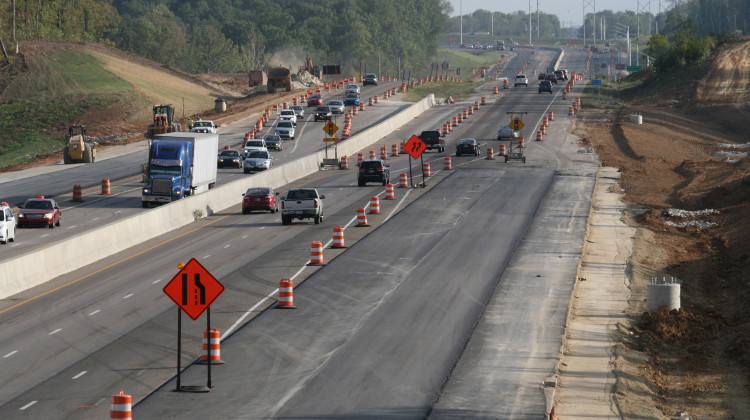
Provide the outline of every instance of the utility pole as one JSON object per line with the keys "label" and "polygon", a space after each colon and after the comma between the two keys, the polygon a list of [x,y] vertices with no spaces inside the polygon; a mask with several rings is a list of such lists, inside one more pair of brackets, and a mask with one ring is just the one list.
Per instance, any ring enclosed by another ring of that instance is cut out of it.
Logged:
{"label": "utility pole", "polygon": [[463,18],[462,7],[462,0],[460,2],[459,10],[460,16],[460,44],[463,44],[463,37],[462,22]]}
{"label": "utility pole", "polygon": [[540,38],[540,19],[539,6],[539,2],[538,0],[536,1],[537,17],[537,37]]}
{"label": "utility pole", "polygon": [[531,4],[531,0],[529,0],[529,44],[531,47],[532,43],[532,31]]}

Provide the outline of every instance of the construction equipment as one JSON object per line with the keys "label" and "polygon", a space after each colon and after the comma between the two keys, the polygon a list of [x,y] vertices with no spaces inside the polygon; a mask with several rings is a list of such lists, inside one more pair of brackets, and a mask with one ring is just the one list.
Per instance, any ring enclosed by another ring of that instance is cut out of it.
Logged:
{"label": "construction equipment", "polygon": [[153,124],[148,125],[147,133],[147,137],[151,138],[156,134],[163,134],[181,131],[181,124],[174,122],[174,106],[170,104],[161,104],[153,106]]}
{"label": "construction equipment", "polygon": [[320,67],[318,66],[314,66],[311,58],[308,53],[305,61],[305,65],[299,67],[299,71],[303,71],[302,70],[306,71],[312,75],[319,78],[320,76]]}
{"label": "construction equipment", "polygon": [[291,72],[288,68],[280,67],[274,67],[267,70],[267,89],[268,93],[274,93],[278,89],[284,89],[288,92],[292,91]]}
{"label": "construction equipment", "polygon": [[79,163],[91,163],[95,161],[97,144],[94,142],[85,142],[86,130],[85,126],[79,124],[77,125],[71,125],[69,128],[68,142],[64,149],[64,164]]}
{"label": "construction equipment", "polygon": [[248,72],[249,78],[249,86],[252,87],[263,85],[267,83],[267,78],[264,72],[259,70],[251,70]]}

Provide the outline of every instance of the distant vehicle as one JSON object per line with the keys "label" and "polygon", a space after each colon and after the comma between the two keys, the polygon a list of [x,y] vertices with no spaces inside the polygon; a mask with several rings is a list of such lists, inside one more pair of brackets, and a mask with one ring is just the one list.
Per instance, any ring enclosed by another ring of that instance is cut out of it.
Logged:
{"label": "distant vehicle", "polygon": [[350,84],[346,86],[345,90],[345,94],[353,93],[360,94],[360,88],[358,85],[354,84]]}
{"label": "distant vehicle", "polygon": [[553,93],[552,90],[552,85],[550,81],[548,80],[544,80],[539,82],[538,94],[539,93],[546,92]]}
{"label": "distant vehicle", "polygon": [[10,241],[11,242],[15,242],[16,219],[10,207],[7,203],[3,202],[4,203],[0,203],[0,243],[5,244]]}
{"label": "distant vehicle", "polygon": [[250,152],[255,151],[267,151],[267,146],[264,139],[249,139],[245,144],[243,148],[244,155],[247,156]]}
{"label": "distant vehicle", "polygon": [[307,101],[307,105],[311,107],[314,106],[318,106],[323,105],[323,99],[321,95],[319,94],[314,94],[309,96]]}
{"label": "distant vehicle", "polygon": [[547,73],[539,73],[538,76],[538,80],[545,80],[546,74]]}
{"label": "distant vehicle", "polygon": [[390,182],[390,175],[389,166],[384,160],[367,160],[369,161],[364,161],[360,164],[358,174],[358,186],[365,186],[367,182],[378,182],[385,186]]}
{"label": "distant vehicle", "polygon": [[325,120],[331,120],[332,116],[332,113],[330,107],[326,106],[319,106],[315,109],[314,116],[314,121]]}
{"label": "distant vehicle", "polygon": [[294,124],[290,121],[279,121],[276,126],[275,130],[275,134],[280,136],[282,138],[288,138],[293,140],[295,137],[295,131]]}
{"label": "distant vehicle", "polygon": [[343,113],[344,105],[343,101],[337,100],[329,100],[327,104],[333,114],[338,114]]}
{"label": "distant vehicle", "polygon": [[245,157],[243,164],[243,172],[247,173],[266,170],[271,168],[273,162],[273,158],[267,150],[254,150],[249,152]]}
{"label": "distant vehicle", "polygon": [[274,93],[276,89],[284,89],[288,92],[292,91],[291,70],[283,67],[276,67],[274,68],[269,68],[267,71],[267,89],[268,93]]}
{"label": "distant vehicle", "polygon": [[227,166],[231,167],[242,168],[242,158],[239,151],[230,149],[225,149],[220,152],[218,156],[217,167],[220,168],[227,167]]}
{"label": "distant vehicle", "polygon": [[304,118],[305,116],[305,111],[303,107],[299,105],[294,105],[290,107],[295,113],[298,121]]}
{"label": "distant vehicle", "polygon": [[19,227],[36,226],[46,226],[53,228],[60,225],[61,215],[61,209],[55,200],[51,198],[45,198],[41,196],[40,197],[27,199],[23,204],[19,206],[20,209],[18,215],[17,224]]}
{"label": "distant vehicle", "polygon": [[567,78],[564,71],[560,69],[554,72],[557,77],[558,81],[563,81],[567,80]]}
{"label": "distant vehicle", "polygon": [[293,125],[295,125],[296,127],[297,121],[297,117],[295,112],[291,109],[284,109],[280,112],[278,120],[281,121],[291,121]]}
{"label": "distant vehicle", "polygon": [[545,76],[545,80],[555,84],[557,84],[558,80],[557,76],[553,73],[547,73]]}
{"label": "distant vehicle", "polygon": [[68,142],[63,150],[64,164],[77,163],[91,163],[95,161],[97,149],[97,143],[92,141],[86,142],[86,128],[82,125],[78,124],[69,126]]}
{"label": "distant vehicle", "polygon": [[377,86],[378,84],[378,78],[376,74],[374,73],[366,73],[364,77],[363,78],[363,86],[372,85]]}
{"label": "distant vehicle", "polygon": [[519,74],[515,76],[514,87],[521,85],[528,87],[528,79],[526,75],[524,74]]}
{"label": "distant vehicle", "polygon": [[279,194],[269,187],[251,187],[243,194],[242,209],[243,214],[248,214],[252,211],[257,210],[266,210],[274,213],[280,210]]}
{"label": "distant vehicle", "polygon": [[438,152],[443,152],[445,149],[445,141],[441,134],[439,130],[429,130],[425,131],[422,131],[418,137],[427,145],[427,149],[437,149]]}
{"label": "distant vehicle", "polygon": [[194,122],[191,132],[198,133],[209,133],[216,134],[217,132],[218,125],[214,124],[214,122],[209,120],[199,120]]}
{"label": "distant vehicle", "polygon": [[360,95],[357,93],[352,93],[354,92],[346,94],[346,95],[344,99],[344,103],[345,105],[358,106],[360,105]]}
{"label": "distant vehicle", "polygon": [[470,138],[459,139],[456,146],[456,156],[460,156],[464,154],[472,154],[476,156],[480,156],[480,148],[479,144],[476,139]]}
{"label": "distant vehicle", "polygon": [[293,219],[314,219],[315,224],[321,223],[324,218],[323,200],[326,196],[319,194],[317,190],[313,188],[295,188],[289,190],[281,202],[281,219],[283,225],[291,224]]}
{"label": "distant vehicle", "polygon": [[281,151],[283,150],[282,139],[280,136],[273,134],[269,134],[264,136],[264,140],[268,149],[272,149],[276,150]]}
{"label": "distant vehicle", "polygon": [[519,133],[515,131],[514,132],[510,126],[511,125],[505,124],[499,128],[497,138],[498,140],[509,139],[512,137],[519,137]]}

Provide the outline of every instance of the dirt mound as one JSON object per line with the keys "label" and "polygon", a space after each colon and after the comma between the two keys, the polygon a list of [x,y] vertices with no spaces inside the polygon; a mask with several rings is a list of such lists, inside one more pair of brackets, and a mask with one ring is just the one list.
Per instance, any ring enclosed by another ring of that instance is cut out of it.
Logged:
{"label": "dirt mound", "polygon": [[750,101],[750,85],[748,81],[750,77],[750,42],[743,42],[721,50],[710,68],[708,74],[700,83],[697,90],[697,99],[712,105],[728,105],[746,110]]}

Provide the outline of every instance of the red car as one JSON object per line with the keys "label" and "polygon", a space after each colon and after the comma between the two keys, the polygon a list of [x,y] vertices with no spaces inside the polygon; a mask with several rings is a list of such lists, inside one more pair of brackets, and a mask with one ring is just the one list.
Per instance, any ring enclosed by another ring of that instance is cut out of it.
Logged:
{"label": "red car", "polygon": [[545,80],[546,74],[544,73],[539,73],[538,76],[538,80]]}
{"label": "red car", "polygon": [[323,105],[323,99],[321,95],[319,94],[313,94],[308,97],[307,105],[310,107]]}
{"label": "red car", "polygon": [[243,194],[242,210],[243,214],[247,214],[254,210],[267,210],[273,213],[279,211],[279,194],[273,191],[273,189],[269,187],[255,187],[247,189],[247,193]]}
{"label": "red car", "polygon": [[60,226],[61,210],[55,200],[41,196],[34,198],[27,199],[23,205],[19,206],[20,210],[17,219],[19,227],[33,226],[34,225],[49,226],[49,228],[54,228],[54,226]]}
{"label": "red car", "polygon": [[558,80],[558,79],[554,73],[547,73],[544,80],[550,81],[552,83],[557,84]]}

